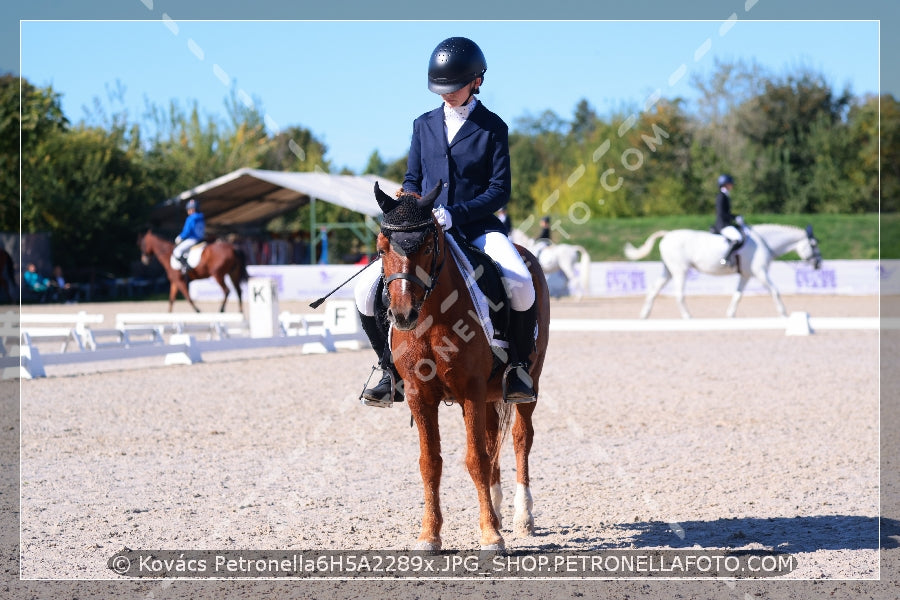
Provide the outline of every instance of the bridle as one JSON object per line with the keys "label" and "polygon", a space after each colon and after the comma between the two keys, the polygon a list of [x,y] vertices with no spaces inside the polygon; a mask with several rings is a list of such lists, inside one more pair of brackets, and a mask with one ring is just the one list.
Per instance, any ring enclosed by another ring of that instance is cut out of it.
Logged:
{"label": "bridle", "polygon": [[[438,239],[438,226],[432,217],[431,219],[412,224],[399,225],[382,223],[381,228],[389,232],[401,232],[408,233],[422,231],[424,236],[432,233],[432,259],[428,272],[421,277],[417,274],[405,271],[399,271],[387,277],[383,276],[385,292],[389,295],[388,286],[393,280],[407,280],[423,288],[425,292],[421,302],[426,300],[435,287],[445,261],[441,252],[441,246]],[[418,271],[424,270],[417,266]]]}
{"label": "bridle", "polygon": [[816,269],[818,268],[822,260],[821,253],[819,249],[818,242],[817,238],[809,231],[807,231],[807,239],[810,246],[813,252],[811,256],[806,259],[808,262],[812,262]]}

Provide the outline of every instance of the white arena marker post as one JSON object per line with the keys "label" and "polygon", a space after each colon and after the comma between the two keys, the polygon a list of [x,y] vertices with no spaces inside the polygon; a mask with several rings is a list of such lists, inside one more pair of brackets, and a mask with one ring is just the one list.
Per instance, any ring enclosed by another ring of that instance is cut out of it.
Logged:
{"label": "white arena marker post", "polygon": [[250,312],[249,317],[250,337],[255,338],[267,338],[276,336],[279,332],[277,285],[273,278],[263,277],[251,277],[248,282],[248,288],[250,295]]}
{"label": "white arena marker post", "polygon": [[3,379],[19,377],[23,379],[30,379],[40,377],[47,377],[40,354],[37,348],[29,345],[21,345],[10,354],[14,356],[17,355],[20,357],[20,366],[4,370]]}
{"label": "white arena marker post", "polygon": [[[331,334],[361,334],[362,328],[355,302],[351,300],[332,300],[327,302],[325,306],[324,326]],[[334,343],[337,347],[357,350],[363,347],[361,340],[343,340]],[[360,338],[366,337],[361,335]]]}
{"label": "white arena marker post", "polygon": [[169,340],[169,344],[174,346],[179,345],[185,346],[185,350],[165,354],[164,365],[174,365],[183,364],[188,365],[202,362],[202,357],[198,346],[194,337],[188,334],[173,334]]}
{"label": "white arena marker post", "polygon": [[789,336],[806,336],[813,333],[809,323],[809,314],[806,312],[801,311],[797,312],[793,312],[789,315],[785,333]]}

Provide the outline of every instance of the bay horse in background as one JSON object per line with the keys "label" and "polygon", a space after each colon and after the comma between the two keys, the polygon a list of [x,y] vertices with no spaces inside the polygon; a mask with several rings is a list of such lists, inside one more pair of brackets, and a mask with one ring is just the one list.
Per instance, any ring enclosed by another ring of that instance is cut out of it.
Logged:
{"label": "bay horse in background", "polygon": [[[502,442],[511,428],[516,462],[517,483],[514,501],[514,531],[520,535],[532,535],[534,531],[528,461],[533,439],[532,415],[537,403],[508,404],[503,401],[501,380],[504,368],[495,369],[493,350],[483,330],[467,287],[466,277],[449,251],[449,237],[430,215],[441,183],[423,197],[403,192],[395,199],[382,192],[375,183],[376,200],[385,214],[400,207],[398,214],[424,214],[415,221],[383,226],[376,243],[382,262],[386,293],[389,299],[387,317],[392,326],[390,341],[394,364],[402,378],[407,402],[418,430],[420,452],[419,465],[424,488],[424,516],[415,549],[434,552],[442,548],[440,532],[443,520],[439,498],[442,464],[438,412],[442,402],[459,404],[466,428],[466,466],[476,488],[479,505],[480,545],[483,550],[504,550],[506,545],[500,531],[501,493],[499,459]],[[535,287],[538,317],[537,337],[529,374],[537,393],[549,335],[549,294],[547,284],[534,256],[524,248],[516,247],[530,270]],[[417,245],[405,253],[391,237],[400,232]]]}
{"label": "bay horse in background", "polygon": [[14,262],[12,256],[4,248],[0,248],[0,303],[8,303],[13,304],[17,303],[18,295],[16,292],[17,287]]}
{"label": "bay horse in background", "polygon": [[688,319],[690,315],[684,301],[684,288],[689,268],[712,275],[740,274],[738,285],[726,312],[727,317],[734,317],[745,287],[751,276],[760,281],[771,294],[779,316],[786,316],[786,311],[777,289],[767,273],[772,260],[794,250],[803,260],[811,263],[816,270],[820,268],[822,257],[811,224],[804,230],[797,227],[773,224],[762,224],[744,228],[745,241],[735,252],[735,265],[721,265],[720,261],[726,252],[729,243],[724,236],[704,231],[686,229],[654,232],[639,249],[627,242],[623,252],[629,260],[636,260],[646,257],[660,236],[659,250],[663,266],[663,274],[649,290],[639,318],[648,318],[655,298],[670,279],[674,279],[677,303],[683,318]]}
{"label": "bay horse in background", "polygon": [[520,229],[513,229],[510,233],[510,239],[515,243],[524,247],[534,254],[544,272],[548,276],[560,271],[564,274],[569,282],[577,282],[574,296],[579,300],[590,291],[590,277],[591,261],[588,253],[585,248],[579,245],[563,243],[556,243],[547,239],[532,239]]}
{"label": "bay horse in background", "polygon": [[173,311],[173,303],[179,291],[196,312],[201,312],[189,295],[188,281],[213,277],[225,293],[219,312],[224,312],[230,291],[225,281],[225,275],[229,276],[238,297],[239,311],[243,313],[241,283],[249,278],[247,271],[243,252],[230,243],[218,240],[207,244],[203,248],[198,263],[190,269],[186,278],[182,274],[180,268],[172,264],[173,243],[156,235],[150,230],[139,236],[138,243],[143,264],[148,265],[150,256],[155,256],[165,270],[170,283],[169,312]]}

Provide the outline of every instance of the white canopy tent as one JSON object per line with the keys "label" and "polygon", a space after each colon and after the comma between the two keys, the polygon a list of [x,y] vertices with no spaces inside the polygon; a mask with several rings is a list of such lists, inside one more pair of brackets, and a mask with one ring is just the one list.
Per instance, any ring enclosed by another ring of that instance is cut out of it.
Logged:
{"label": "white canopy tent", "polygon": [[[402,186],[398,183],[378,176],[335,175],[322,172],[287,172],[242,168],[190,189],[154,208],[152,219],[163,228],[180,229],[185,217],[184,206],[189,199],[198,199],[208,227],[213,234],[233,231],[249,225],[262,224],[279,215],[307,204],[311,205],[310,239],[315,240],[320,229],[349,228],[361,236],[368,223],[381,214],[374,196],[374,183],[378,183],[383,190],[391,194]],[[355,223],[319,223],[316,219],[315,204],[318,200],[337,205],[363,215],[365,220]],[[315,262],[314,252],[310,259]]]}

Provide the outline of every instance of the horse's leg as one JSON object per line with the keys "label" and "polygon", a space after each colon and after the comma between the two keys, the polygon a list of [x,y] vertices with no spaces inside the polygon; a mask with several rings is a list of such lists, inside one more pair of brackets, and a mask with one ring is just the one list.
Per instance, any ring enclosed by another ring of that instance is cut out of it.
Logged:
{"label": "horse's leg", "polygon": [[216,281],[220,286],[223,291],[224,297],[222,303],[220,307],[219,312],[224,312],[226,304],[229,294],[229,289],[225,281],[224,275],[222,273],[218,273],[214,275]]}
{"label": "horse's leg", "polygon": [[779,292],[770,278],[767,270],[762,270],[762,273],[755,273],[755,275],[763,284],[766,287],[774,301],[776,309],[780,316],[786,317],[787,313]]}
{"label": "horse's leg", "polygon": [[691,317],[685,302],[685,289],[687,272],[685,270],[684,272],[676,273],[672,276],[676,291],[676,301],[680,312],[683,319],[690,319]]}
{"label": "horse's leg", "polygon": [[739,281],[726,312],[726,316],[729,318],[733,318],[736,314],[737,306],[742,297],[746,285],[749,279],[749,276],[742,273],[741,272]]}
{"label": "horse's leg", "polygon": [[648,317],[652,308],[655,299],[664,287],[672,278],[672,276],[668,268],[664,264],[663,269],[663,273],[660,278],[656,281],[651,289],[648,293],[640,314],[640,318],[643,319]]}
{"label": "horse's leg", "polygon": [[173,304],[178,292],[178,287],[175,281],[170,281],[170,290],[169,301],[168,312],[173,312]]}
{"label": "horse's leg", "polygon": [[[177,286],[177,290],[182,292],[183,296],[187,300],[189,304],[197,313],[201,312],[199,308],[195,304],[190,296],[189,292],[188,283],[182,278],[178,278],[173,285]],[[174,299],[175,293],[173,292],[170,296],[170,313],[171,311],[171,306]]]}
{"label": "horse's leg", "polygon": [[533,502],[530,489],[529,455],[533,443],[534,433],[532,422],[532,415],[537,403],[522,403],[516,405],[516,418],[512,430],[513,442],[517,468],[517,482],[514,500],[514,510],[513,531],[520,536],[534,535]]}
{"label": "horse's leg", "polygon": [[484,400],[484,387],[482,383],[481,389],[470,389],[466,399],[462,401],[463,412],[467,436],[466,466],[476,488],[480,508],[481,550],[505,550],[505,543],[499,531],[499,521],[491,503],[490,490],[491,462],[487,451],[486,434],[486,404]]}
{"label": "horse's leg", "polygon": [[581,299],[584,293],[581,288],[579,280],[573,266],[575,262],[569,260],[569,256],[558,258],[560,268],[563,272],[567,279],[569,284],[577,287],[576,294],[575,296],[577,300]]}
{"label": "horse's leg", "polygon": [[424,508],[421,532],[413,549],[437,553],[441,548],[440,532],[443,520],[440,507],[439,488],[442,471],[441,445],[438,422],[438,404],[425,405],[415,397],[419,394],[413,389],[407,388],[407,398],[418,429],[420,450],[419,466],[424,488]]}
{"label": "horse's leg", "polygon": [[242,302],[242,296],[240,276],[240,266],[235,266],[230,274],[231,280],[237,295],[239,307],[239,312],[243,313]]}
{"label": "horse's leg", "polygon": [[502,518],[501,513],[503,496],[500,475],[500,446],[502,442],[501,417],[498,411],[504,410],[508,411],[511,405],[500,403],[493,403],[486,408],[486,447],[488,455],[491,459],[490,489],[491,503],[498,520],[498,528],[502,528]]}

